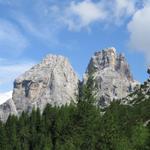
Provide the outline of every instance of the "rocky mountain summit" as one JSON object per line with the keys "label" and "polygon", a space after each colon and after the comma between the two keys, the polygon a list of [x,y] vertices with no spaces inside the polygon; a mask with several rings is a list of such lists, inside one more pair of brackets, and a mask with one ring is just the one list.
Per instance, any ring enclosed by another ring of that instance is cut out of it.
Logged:
{"label": "rocky mountain summit", "polygon": [[98,105],[100,105],[102,107],[108,106],[113,99],[121,99],[125,97],[132,92],[133,92],[135,87],[138,83],[139,82],[134,81],[132,75],[130,71],[129,66],[123,54],[117,54],[115,48],[107,48],[97,52],[92,57],[89,64],[87,68],[87,70],[84,76],[84,82],[85,84],[87,80],[90,75],[92,75],[94,79],[95,83],[95,89],[96,97]]}
{"label": "rocky mountain summit", "polygon": [[[47,103],[51,104],[53,106],[59,106],[63,105],[77,102],[76,96],[78,95],[79,85],[79,80],[77,76],[69,62],[65,57],[61,56],[51,55],[47,55],[42,61],[42,62],[36,65],[26,72],[18,77],[14,82],[14,86],[12,98],[0,106],[0,120],[4,121],[8,118],[9,114],[20,115],[24,111],[31,112],[33,108],[39,107],[42,112]],[[110,102],[114,99],[122,99],[134,91],[135,87],[138,82],[134,81],[134,80],[130,71],[129,66],[125,58],[122,54],[117,54],[115,48],[108,48],[101,51],[96,52],[90,61],[83,79],[83,83],[85,83],[90,75],[94,76],[94,81],[95,91],[93,91],[96,95],[97,104],[102,107],[109,106]]]}
{"label": "rocky mountain summit", "polygon": [[30,112],[34,106],[35,108],[39,107],[42,111],[43,110],[46,104],[50,103],[53,107],[54,105],[59,106],[71,103],[71,101],[76,102],[76,97],[78,93],[78,84],[79,80],[68,60],[62,56],[51,55],[47,55],[40,64],[38,64],[22,75],[15,80],[14,85],[13,96],[13,100],[16,106],[16,108],[19,114],[23,111],[25,111]]}

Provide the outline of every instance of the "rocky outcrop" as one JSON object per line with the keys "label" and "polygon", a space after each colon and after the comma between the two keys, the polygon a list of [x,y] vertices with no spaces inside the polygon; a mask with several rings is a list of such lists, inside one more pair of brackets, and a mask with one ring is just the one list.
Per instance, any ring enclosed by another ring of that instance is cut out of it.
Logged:
{"label": "rocky outcrop", "polygon": [[42,111],[47,103],[48,103],[54,106],[54,105],[59,106],[71,103],[72,102],[76,102],[76,97],[78,93],[78,78],[67,59],[62,56],[48,55],[41,63],[35,66],[16,79],[14,83],[13,98],[13,100],[16,106],[16,108],[19,114],[23,111],[25,111],[30,112],[34,106],[35,108],[39,107]]}
{"label": "rocky outcrop", "polygon": [[98,105],[100,105],[102,107],[108,106],[113,99],[121,99],[126,96],[130,93],[133,92],[135,87],[138,82],[134,81],[130,71],[128,63],[126,61],[125,57],[121,54],[117,54],[115,48],[108,48],[101,51],[95,53],[93,57],[91,59],[86,72],[84,76],[84,82],[85,84],[88,78],[90,74],[91,75],[92,75],[94,79],[95,87],[96,98]]}
{"label": "rocky outcrop", "polygon": [[[9,114],[20,115],[22,111],[31,112],[32,108],[37,108],[38,106],[42,112],[47,103],[51,104],[53,106],[59,106],[72,103],[70,102],[76,103],[76,97],[78,93],[79,88],[78,87],[79,80],[67,59],[62,56],[51,55],[47,55],[42,61],[42,62],[36,65],[15,80],[12,99],[8,100],[5,104],[0,105],[0,120],[4,121],[8,118]],[[137,83],[138,82],[134,81],[127,62],[125,58],[122,54],[117,54],[115,48],[109,48],[95,53],[91,59],[86,72],[83,79],[83,83],[85,83],[91,74],[94,78],[94,84],[95,90],[93,91],[96,95],[97,104],[103,107],[108,106],[113,99],[122,99],[129,94],[134,91],[134,89]]]}
{"label": "rocky outcrop", "polygon": [[15,104],[14,103],[12,99],[7,100],[6,102],[1,105],[0,106],[0,120],[4,122],[6,121],[9,115],[18,115]]}

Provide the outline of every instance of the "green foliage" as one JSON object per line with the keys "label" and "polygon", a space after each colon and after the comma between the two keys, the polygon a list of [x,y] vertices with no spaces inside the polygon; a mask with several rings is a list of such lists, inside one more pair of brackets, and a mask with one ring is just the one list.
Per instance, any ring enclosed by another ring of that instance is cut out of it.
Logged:
{"label": "green foliage", "polygon": [[140,123],[140,124],[133,128],[132,133],[132,138],[131,136],[132,142],[134,144],[132,144],[135,149],[140,149],[138,150],[143,149],[144,149],[145,146],[149,139],[149,136],[148,129],[143,126],[143,123]]}
{"label": "green foliage", "polygon": [[101,113],[100,108],[95,105],[95,100],[93,92],[94,84],[92,77],[90,77],[86,84],[81,87],[77,105],[72,104],[60,107],[53,107],[48,104],[42,114],[39,109],[35,110],[34,108],[30,114],[23,112],[20,117],[10,116],[9,117],[6,123],[0,122],[0,150],[150,150],[150,123],[145,125],[146,121],[150,120],[150,99],[144,100],[146,101],[141,101],[141,95],[135,99],[142,102],[137,103],[133,106],[125,105],[121,105],[119,101],[113,101],[109,107],[105,109],[105,113]]}

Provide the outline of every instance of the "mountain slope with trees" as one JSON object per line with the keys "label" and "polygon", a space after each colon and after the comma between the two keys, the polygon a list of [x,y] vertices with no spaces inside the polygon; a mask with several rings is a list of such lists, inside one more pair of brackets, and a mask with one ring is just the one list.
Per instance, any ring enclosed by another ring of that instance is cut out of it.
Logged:
{"label": "mountain slope with trees", "polygon": [[117,102],[116,100],[111,103],[109,107],[102,111],[101,109],[95,105],[95,98],[92,93],[93,89],[92,84],[93,86],[93,81],[90,77],[86,84],[80,88],[77,104],[72,104],[59,107],[52,107],[49,103],[44,110],[42,114],[39,109],[35,110],[34,108],[30,114],[23,112],[19,118],[15,116],[9,116],[9,117],[6,123],[0,122],[0,150],[150,150],[150,123],[145,121],[150,120],[150,97],[143,101],[137,97],[135,98],[142,102],[140,102],[133,105],[125,105],[121,104],[119,100]]}

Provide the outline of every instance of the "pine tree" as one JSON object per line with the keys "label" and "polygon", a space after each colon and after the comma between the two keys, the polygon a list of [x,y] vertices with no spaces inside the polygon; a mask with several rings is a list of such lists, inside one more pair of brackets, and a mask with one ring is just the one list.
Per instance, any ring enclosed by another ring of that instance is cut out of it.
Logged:
{"label": "pine tree", "polygon": [[18,120],[16,116],[9,116],[7,121],[6,124],[5,129],[6,127],[6,133],[8,138],[9,144],[9,149],[18,149],[16,146],[18,145],[17,132],[17,122]]}
{"label": "pine tree", "polygon": [[97,128],[100,120],[100,111],[98,107],[96,106],[95,99],[93,91],[95,90],[94,87],[94,81],[92,76],[89,76],[87,83],[84,85],[83,86],[81,89],[82,90],[80,94],[79,101],[77,107],[77,113],[76,120],[78,125],[77,130],[81,135],[80,148],[83,149],[91,150],[95,149],[96,137]]}
{"label": "pine tree", "polygon": [[5,123],[4,126],[2,122],[0,122],[0,150],[8,150],[8,141],[5,128]]}
{"label": "pine tree", "polygon": [[143,123],[139,123],[139,124],[134,127],[133,126],[131,141],[132,139],[132,144],[134,149],[140,150],[144,149],[149,141],[150,135],[148,132],[148,129],[147,128],[143,126]]}

